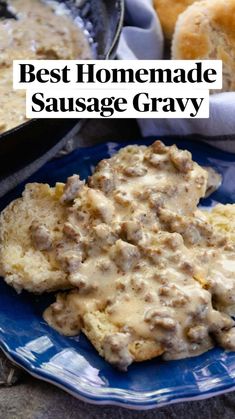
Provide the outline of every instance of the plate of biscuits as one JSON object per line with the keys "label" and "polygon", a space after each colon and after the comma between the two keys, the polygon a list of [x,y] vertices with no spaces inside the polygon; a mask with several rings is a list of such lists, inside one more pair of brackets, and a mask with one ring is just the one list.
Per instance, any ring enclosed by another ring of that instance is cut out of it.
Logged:
{"label": "plate of biscuits", "polygon": [[82,148],[48,163],[24,183],[0,200],[0,257],[1,289],[0,346],[11,360],[34,376],[54,384],[84,401],[97,404],[112,404],[134,409],[148,409],[178,402],[211,397],[235,389],[235,247],[235,194],[234,185],[235,159],[233,155],[190,140],[176,141],[150,138],[127,144],[106,143],[90,148]]}

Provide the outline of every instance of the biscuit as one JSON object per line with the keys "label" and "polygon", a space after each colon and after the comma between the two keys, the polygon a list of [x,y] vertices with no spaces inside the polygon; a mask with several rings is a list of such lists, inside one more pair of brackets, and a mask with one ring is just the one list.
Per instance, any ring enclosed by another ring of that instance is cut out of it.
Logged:
{"label": "biscuit", "polygon": [[190,5],[196,1],[197,0],[154,0],[154,7],[157,12],[165,37],[169,40],[171,39],[174,32],[176,22],[179,15]]}
{"label": "biscuit", "polygon": [[[87,337],[99,353],[103,357],[107,358],[107,354],[105,351],[105,339],[118,333],[123,333],[123,331],[119,328],[110,322],[108,315],[104,312],[96,312],[92,313],[88,313],[84,316],[83,321],[83,325],[82,330]],[[138,362],[148,360],[161,355],[164,351],[162,346],[154,340],[144,340],[143,338],[139,338],[135,337],[127,345],[127,349],[130,355],[133,359],[133,361]]]}
{"label": "biscuit", "polygon": [[161,141],[155,141],[150,147],[133,145],[123,148],[110,158],[99,163],[88,182],[89,186],[100,190],[110,199],[113,201],[117,211],[129,220],[134,218],[134,221],[143,222],[143,217],[147,210],[148,214],[146,222],[152,223],[156,223],[156,213],[160,207],[165,207],[181,214],[188,215],[194,212],[199,201],[205,194],[207,185],[208,173],[192,160],[192,156],[190,152],[186,150],[179,150],[175,145],[168,147],[164,145]]}
{"label": "biscuit", "polygon": [[[56,300],[44,313],[44,318],[48,324],[61,333],[69,336],[77,335],[81,329],[93,344],[100,354],[110,363],[120,369],[125,370],[132,362],[150,359],[162,354],[165,359],[179,359],[189,355],[194,356],[206,351],[213,346],[212,335],[217,339],[217,333],[221,333],[226,325],[226,330],[233,326],[233,321],[227,316],[213,309],[211,295],[195,277],[197,273],[197,265],[192,252],[184,245],[182,237],[178,233],[142,231],[143,237],[136,246],[119,238],[111,237],[112,244],[105,248],[102,242],[91,242],[88,256],[74,274],[74,285],[77,279],[77,288],[67,293],[59,294]],[[144,229],[139,225],[140,230]]]}
{"label": "biscuit", "polygon": [[[27,185],[22,197],[12,202],[0,215],[0,271],[6,282],[13,287],[19,292],[23,289],[37,293],[55,290],[68,287],[68,283],[66,279],[66,274],[62,271],[55,258],[54,252],[50,250],[51,242],[60,239],[62,232],[62,224],[65,217],[65,211],[63,205],[58,202],[64,188],[64,184],[58,184],[53,189],[47,185],[34,183]],[[35,240],[38,234],[39,245],[35,246]]]}
{"label": "biscuit", "polygon": [[234,34],[235,22],[235,0],[204,0],[195,3],[188,7],[179,17],[177,21],[173,38],[172,49],[172,59],[189,59],[193,60],[204,59],[219,59],[223,61],[223,91],[231,91],[235,90],[235,38]]}
{"label": "biscuit", "polygon": [[213,226],[196,206],[199,200],[205,193],[207,185],[207,172],[191,160],[191,154],[187,151],[178,150],[176,146],[167,147],[158,140],[149,147],[130,146],[121,150],[113,157],[100,163],[86,186],[77,175],[70,176],[65,184],[57,184],[53,189],[47,185],[31,184],[26,187],[23,197],[15,201],[4,210],[0,218],[0,250],[1,272],[7,282],[18,290],[25,289],[34,293],[74,287],[71,291],[58,293],[55,302],[44,311],[44,319],[58,332],[72,337],[83,331],[101,355],[111,364],[125,371],[132,362],[150,359],[160,355],[165,359],[178,359],[203,353],[212,347],[217,342],[225,348],[234,349],[234,321],[225,313],[232,314],[235,302],[235,291],[234,270],[226,269],[234,260],[234,247],[228,239],[228,235]]}
{"label": "biscuit", "polygon": [[214,229],[220,233],[225,234],[234,244],[235,242],[235,204],[228,204],[224,205],[222,204],[218,204],[209,211],[203,211],[204,215],[213,227]]}

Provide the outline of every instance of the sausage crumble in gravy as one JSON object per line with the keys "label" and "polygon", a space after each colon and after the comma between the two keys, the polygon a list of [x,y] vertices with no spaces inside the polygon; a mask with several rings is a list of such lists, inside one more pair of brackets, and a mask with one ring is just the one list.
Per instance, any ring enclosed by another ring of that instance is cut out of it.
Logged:
{"label": "sausage crumble in gravy", "polygon": [[166,359],[177,359],[200,354],[211,348],[217,343],[226,349],[235,350],[235,333],[234,322],[230,315],[235,313],[235,268],[234,263],[235,247],[228,236],[215,229],[202,212],[197,209],[198,200],[206,194],[208,173],[193,161],[189,152],[178,150],[176,146],[167,147],[157,140],[152,146],[129,146],[121,150],[110,159],[101,161],[89,181],[89,187],[82,185],[77,177],[70,178],[65,188],[63,202],[68,195],[70,203],[68,218],[64,230],[64,241],[56,254],[68,275],[68,280],[74,288],[71,292],[58,294],[57,301],[45,311],[44,317],[49,324],[61,333],[67,335],[76,335],[82,330],[106,360],[124,371],[132,362],[152,358],[156,353]]}
{"label": "sausage crumble in gravy", "polygon": [[38,293],[54,290],[60,290],[55,302],[44,311],[44,318],[51,326],[64,335],[73,336],[83,331],[101,355],[113,365],[125,371],[132,362],[150,359],[160,355],[167,360],[195,356],[208,350],[217,344],[228,350],[235,350],[235,330],[233,317],[235,313],[235,250],[234,229],[235,211],[233,205],[219,206],[208,213],[197,208],[200,198],[204,197],[208,188],[208,172],[193,161],[190,153],[175,146],[168,147],[156,140],[151,146],[129,146],[122,149],[111,158],[100,162],[86,184],[78,175],[70,176],[65,184],[58,184],[52,189],[48,185],[32,184],[27,186],[23,196],[9,205],[0,216],[0,270],[6,281],[19,292],[23,289]]}

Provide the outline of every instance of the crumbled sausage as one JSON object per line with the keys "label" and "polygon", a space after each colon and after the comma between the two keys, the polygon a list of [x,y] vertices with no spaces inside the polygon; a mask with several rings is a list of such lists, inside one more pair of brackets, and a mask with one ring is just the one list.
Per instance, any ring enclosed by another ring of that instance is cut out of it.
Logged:
{"label": "crumbled sausage", "polygon": [[68,279],[71,284],[77,288],[78,288],[80,293],[87,293],[96,289],[97,289],[97,285],[95,283],[91,283],[89,279],[85,276],[79,273],[80,272],[76,272],[69,275]]}
{"label": "crumbled sausage", "polygon": [[115,285],[117,290],[121,291],[125,291],[127,287],[125,282],[124,282],[121,280],[117,280],[116,282],[115,280]]}
{"label": "crumbled sausage", "polygon": [[87,288],[88,278],[87,278],[83,275],[78,272],[76,272],[74,273],[69,275],[69,282],[76,287],[80,289],[82,289]]}
{"label": "crumbled sausage", "polygon": [[159,288],[158,293],[161,298],[161,301],[163,301],[164,305],[175,308],[184,306],[189,300],[188,296],[181,290],[176,287],[176,285],[172,284],[167,284],[169,285],[164,285]]}
{"label": "crumbled sausage", "polygon": [[163,208],[159,208],[158,215],[159,218],[161,222],[165,224],[165,226],[163,227],[167,228],[168,231],[173,232],[181,233],[183,229],[182,226],[184,227],[183,222],[183,218],[179,215],[168,209]]}
{"label": "crumbled sausage", "polygon": [[115,333],[105,337],[103,342],[103,346],[104,356],[106,360],[116,367],[122,371],[127,371],[128,366],[133,362],[133,358],[129,351],[128,347],[130,340],[130,335],[127,333]]}
{"label": "crumbled sausage", "polygon": [[112,221],[114,213],[114,207],[112,201],[107,198],[102,192],[97,190],[89,189],[87,195],[91,210],[93,211],[96,216],[98,215],[105,223],[109,223]]}
{"label": "crumbled sausage", "polygon": [[186,260],[182,262],[180,268],[182,271],[191,276],[193,276],[195,273],[195,268],[193,264],[188,261],[186,261]]}
{"label": "crumbled sausage", "polygon": [[114,190],[115,186],[115,177],[113,172],[112,174],[111,168],[109,164],[105,164],[105,169],[107,169],[101,172],[103,173],[96,172],[93,176],[89,178],[89,185],[94,188],[99,189],[106,194],[108,194]]}
{"label": "crumbled sausage", "polygon": [[140,292],[144,292],[142,291],[146,290],[147,286],[147,282],[141,278],[137,277],[132,277],[131,279],[131,283],[132,287],[137,293]]}
{"label": "crumbled sausage", "polygon": [[192,157],[190,152],[186,150],[180,150],[175,146],[171,146],[169,150],[169,156],[171,161],[177,169],[181,172],[186,173],[192,170],[193,166],[193,164]]}
{"label": "crumbled sausage", "polygon": [[76,197],[78,193],[84,184],[84,181],[81,181],[79,175],[74,175],[70,177],[69,176],[65,185],[63,194],[61,197],[61,203],[68,203],[74,200]]}
{"label": "crumbled sausage", "polygon": [[[151,225],[151,228],[155,228],[157,225],[156,221],[156,217],[154,215],[152,218],[151,214],[144,212],[139,212],[141,213],[137,213],[135,218],[136,222],[141,223],[145,226],[147,225]],[[153,225],[153,220],[156,224]]]}
{"label": "crumbled sausage", "polygon": [[187,353],[188,347],[187,343],[186,343],[185,339],[181,339],[177,336],[166,334],[163,339],[162,342],[166,350],[162,356],[164,360],[180,359],[184,358],[186,353]]}
{"label": "crumbled sausage", "polygon": [[[218,247],[222,247],[227,246],[229,242],[229,238],[225,236],[222,234],[216,232],[215,235],[213,232],[209,238],[208,236],[208,242],[209,246],[210,244]],[[230,250],[228,245],[228,250],[234,251],[234,247],[233,250],[231,247]]]}
{"label": "crumbled sausage", "polygon": [[159,208],[158,215],[160,220],[163,224],[164,228],[165,228],[172,232],[175,232],[181,235],[186,243],[187,244],[194,245],[199,243],[202,241],[203,235],[206,237],[210,236],[211,232],[211,228],[206,226],[205,223],[201,222],[200,220],[196,220],[189,217],[188,219],[176,214],[172,211],[164,208]]}
{"label": "crumbled sausage", "polygon": [[162,256],[162,252],[161,249],[157,248],[157,246],[152,247],[148,248],[147,245],[144,250],[145,252],[145,253],[156,266],[158,269],[162,269],[166,268],[167,262]]}
{"label": "crumbled sausage", "polygon": [[168,259],[169,261],[174,263],[175,264],[179,264],[181,260],[181,252],[177,251],[176,252],[170,255]]}
{"label": "crumbled sausage", "polygon": [[208,306],[208,302],[206,301],[201,301],[196,307],[191,310],[189,310],[188,314],[195,322],[199,322],[203,320],[204,321],[207,316]]}
{"label": "crumbled sausage", "polygon": [[149,152],[150,153],[146,153],[145,158],[146,161],[152,166],[160,170],[161,169],[163,169],[166,164],[169,160],[167,154],[163,155],[160,155]]}
{"label": "crumbled sausage", "polygon": [[58,313],[62,311],[64,307],[62,303],[57,301],[50,306],[53,313]]}
{"label": "crumbled sausage", "polygon": [[128,271],[134,267],[138,262],[140,258],[140,254],[138,249],[136,246],[123,241],[123,240],[119,239],[112,248],[111,251],[111,256],[117,266],[125,272]]}
{"label": "crumbled sausage", "polygon": [[45,318],[48,322],[51,325],[57,330],[68,336],[73,336],[79,333],[81,329],[81,320],[80,316],[77,312],[72,309],[72,307],[67,304],[66,297],[64,297],[64,294],[58,294],[56,302],[51,305],[45,312]]}
{"label": "crumbled sausage", "polygon": [[199,243],[200,243],[202,238],[200,233],[196,227],[192,225],[190,225],[184,230],[186,231],[182,232],[182,235],[186,243],[186,244],[195,245]]}
{"label": "crumbled sausage", "polygon": [[172,286],[170,284],[169,286],[165,285],[160,287],[159,288],[158,293],[160,296],[164,296],[169,297],[171,294],[172,290]]}
{"label": "crumbled sausage", "polygon": [[165,237],[165,243],[168,245],[170,249],[175,251],[176,250],[182,247],[183,243],[183,239],[181,235],[177,233],[173,233]]}
{"label": "crumbled sausage", "polygon": [[165,329],[169,331],[173,331],[175,330],[177,325],[177,321],[171,317],[169,313],[164,310],[153,309],[149,309],[145,314],[144,318],[146,322],[150,323],[150,329],[152,330],[158,327]]}
{"label": "crumbled sausage", "polygon": [[76,206],[68,207],[67,207],[66,211],[67,209],[68,222],[73,225],[81,224],[85,224],[85,225],[89,224],[89,213],[83,210],[81,210],[79,205],[77,205],[78,203],[76,202]]}
{"label": "crumbled sausage", "polygon": [[230,330],[221,332],[218,335],[217,333],[216,339],[219,344],[224,348],[228,350],[234,351],[235,349],[235,328],[231,328]]}
{"label": "crumbled sausage", "polygon": [[56,249],[56,257],[57,259],[61,264],[65,272],[72,273],[78,270],[83,260],[83,252],[80,245],[76,245],[76,248],[65,241],[61,241],[63,242],[58,243]]}
{"label": "crumbled sausage", "polygon": [[145,302],[151,303],[155,301],[156,299],[156,294],[153,292],[150,291],[148,292],[144,295],[144,298]]}
{"label": "crumbled sausage", "polygon": [[114,200],[120,205],[125,207],[130,205],[131,203],[131,198],[128,194],[127,192],[121,190],[117,190],[114,194]]}
{"label": "crumbled sausage", "polygon": [[49,231],[45,225],[41,224],[40,224],[36,221],[34,221],[31,225],[30,227],[31,237],[34,247],[39,250],[48,250],[51,248],[52,244],[52,239],[50,231]]}
{"label": "crumbled sausage", "polygon": [[111,261],[106,259],[100,259],[96,262],[96,263],[97,270],[98,268],[101,272],[105,272],[104,273],[109,271],[111,267]]}
{"label": "crumbled sausage", "polygon": [[130,167],[126,167],[123,169],[123,173],[127,176],[134,177],[139,177],[145,175],[147,173],[147,169],[145,167],[137,166],[128,166]]}
{"label": "crumbled sausage", "polygon": [[111,167],[110,162],[108,159],[104,159],[102,160],[97,164],[96,169],[94,174],[90,179],[89,177],[89,182],[90,182],[97,176],[95,175],[101,171],[103,172],[104,171],[110,172],[111,171]]}
{"label": "crumbled sausage", "polygon": [[209,328],[210,332],[218,333],[222,330],[227,330],[231,329],[234,325],[234,321],[231,317],[224,313],[218,312],[220,311],[213,310],[210,314],[210,323]]}
{"label": "crumbled sausage", "polygon": [[64,225],[63,230],[64,234],[69,238],[77,242],[79,242],[81,239],[81,234],[78,227],[68,222],[67,221]]}
{"label": "crumbled sausage", "polygon": [[164,207],[165,201],[164,195],[160,193],[151,193],[149,197],[149,202],[150,208],[157,209]]}
{"label": "crumbled sausage", "polygon": [[101,223],[96,226],[93,229],[97,238],[101,241],[102,244],[110,245],[114,244],[117,239],[116,235],[113,232],[111,228],[111,227],[106,224],[102,223]]}
{"label": "crumbled sausage", "polygon": [[208,337],[208,327],[207,327],[203,325],[198,325],[193,327],[192,327],[188,330],[187,335],[187,336],[191,342],[196,343],[200,343],[205,339]]}
{"label": "crumbled sausage", "polygon": [[89,214],[84,211],[77,211],[76,216],[76,217],[78,221],[78,222],[86,224],[90,223],[89,222]]}
{"label": "crumbled sausage", "polygon": [[80,266],[82,261],[82,255],[81,253],[77,254],[77,253],[68,252],[68,254],[65,254],[63,257],[63,261],[65,268],[66,271],[70,273],[72,273],[76,271]]}
{"label": "crumbled sausage", "polygon": [[158,140],[157,140],[151,145],[151,149],[155,152],[153,153],[162,154],[163,154],[167,152],[167,148],[162,141]]}
{"label": "crumbled sausage", "polygon": [[[219,242],[222,246],[226,243],[226,238],[222,236],[222,241],[220,241],[221,237],[220,235],[214,233],[212,226],[207,222],[197,219],[193,220],[185,223],[185,230],[187,230],[188,231],[184,233],[185,235],[185,239],[189,239],[189,243],[194,244],[198,243],[203,240],[207,243],[210,244],[219,246]],[[189,233],[191,229],[192,233]],[[194,238],[191,236],[194,235]]]}
{"label": "crumbled sausage", "polygon": [[122,223],[121,228],[121,232],[124,234],[127,241],[131,242],[135,244],[139,242],[142,239],[143,235],[142,231],[139,224],[137,222],[133,221],[126,221]]}

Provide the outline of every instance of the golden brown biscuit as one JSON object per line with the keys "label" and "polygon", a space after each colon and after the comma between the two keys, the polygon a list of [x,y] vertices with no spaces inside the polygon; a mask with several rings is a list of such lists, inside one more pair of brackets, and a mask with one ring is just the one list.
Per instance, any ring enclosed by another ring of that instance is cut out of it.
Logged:
{"label": "golden brown biscuit", "polygon": [[52,242],[61,237],[62,231],[62,224],[65,217],[64,207],[60,204],[59,199],[62,194],[64,185],[59,183],[55,188],[51,188],[47,185],[34,183],[27,185],[22,197],[14,201],[1,213],[0,220],[0,273],[8,284],[12,286],[19,292],[23,289],[38,293],[68,287],[68,283],[66,279],[66,275],[60,268],[55,258],[54,252],[51,250]]}
{"label": "golden brown biscuit", "polygon": [[235,204],[229,204],[225,205],[221,204],[217,204],[213,209],[209,211],[204,211],[204,215],[207,219],[213,226],[215,230],[221,233],[228,235],[229,239],[234,243],[235,243]]}
{"label": "golden brown biscuit", "polygon": [[[69,281],[72,273],[82,261],[84,250],[83,243],[88,233],[90,220],[89,215],[93,212],[89,210],[89,189],[80,179],[78,175],[73,175],[67,179],[66,184],[57,183],[55,187],[50,188],[48,184],[27,184],[22,197],[12,202],[0,215],[0,273],[5,279],[7,283],[11,285],[18,291],[25,289],[32,292],[38,293],[67,288],[71,288],[74,284]],[[74,198],[82,199],[83,205],[80,212],[73,208]],[[75,227],[71,223],[76,221]]]}
{"label": "golden brown biscuit", "polygon": [[154,6],[160,20],[163,30],[164,33],[167,39],[171,39],[174,32],[176,22],[179,15],[190,5],[196,1],[197,0],[154,0]]}
{"label": "golden brown biscuit", "polygon": [[172,59],[219,59],[223,61],[223,91],[231,91],[235,89],[235,0],[204,0],[195,3],[189,7],[180,15],[175,28],[172,47]]}
{"label": "golden brown biscuit", "polygon": [[[87,313],[84,317],[82,330],[90,341],[98,351],[100,355],[106,358],[110,363],[109,354],[107,350],[107,336],[110,340],[114,336],[119,336],[119,341],[122,334],[123,336],[123,331],[119,328],[110,322],[108,315],[105,312],[98,312],[91,313]],[[127,364],[129,359],[133,358],[134,362],[139,362],[151,359],[155,357],[159,356],[164,352],[163,348],[160,344],[153,340],[146,340],[142,338],[135,337],[127,343],[126,352],[127,356],[126,357]],[[125,364],[125,358],[122,363]]]}

